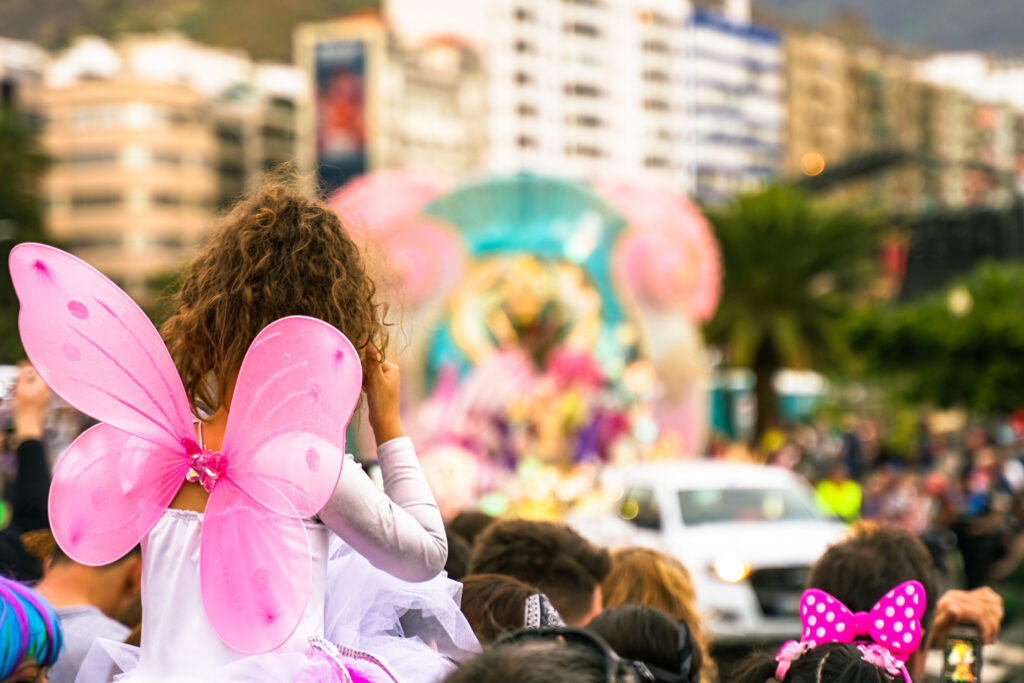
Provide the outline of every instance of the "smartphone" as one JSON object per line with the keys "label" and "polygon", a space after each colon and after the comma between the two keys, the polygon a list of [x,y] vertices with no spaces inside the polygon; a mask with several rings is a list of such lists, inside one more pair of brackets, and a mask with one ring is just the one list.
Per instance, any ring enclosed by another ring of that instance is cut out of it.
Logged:
{"label": "smartphone", "polygon": [[952,628],[946,639],[943,651],[944,660],[941,681],[952,683],[979,683],[981,679],[982,657],[982,646],[980,632],[976,625],[968,623],[958,624]]}

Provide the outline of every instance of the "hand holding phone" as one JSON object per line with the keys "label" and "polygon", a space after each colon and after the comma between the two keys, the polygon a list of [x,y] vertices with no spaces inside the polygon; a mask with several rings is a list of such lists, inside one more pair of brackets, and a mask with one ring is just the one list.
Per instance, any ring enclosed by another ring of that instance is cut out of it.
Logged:
{"label": "hand holding phone", "polygon": [[944,661],[941,680],[945,683],[979,683],[981,679],[982,657],[982,640],[980,630],[976,625],[969,623],[960,623],[951,628],[946,638],[943,650]]}

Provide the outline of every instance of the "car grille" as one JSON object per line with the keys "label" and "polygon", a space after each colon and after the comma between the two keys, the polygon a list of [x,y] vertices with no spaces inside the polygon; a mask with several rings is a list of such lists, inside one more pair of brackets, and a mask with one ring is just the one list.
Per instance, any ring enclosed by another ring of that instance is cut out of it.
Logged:
{"label": "car grille", "polygon": [[767,617],[797,617],[799,610],[799,601],[808,577],[809,567],[805,566],[763,568],[752,570],[749,579],[754,589],[762,613]]}

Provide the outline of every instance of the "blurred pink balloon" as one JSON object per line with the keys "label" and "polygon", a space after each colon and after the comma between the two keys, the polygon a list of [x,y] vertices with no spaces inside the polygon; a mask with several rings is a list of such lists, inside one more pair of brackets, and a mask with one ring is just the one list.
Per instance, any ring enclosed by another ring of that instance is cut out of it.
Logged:
{"label": "blurred pink balloon", "polygon": [[376,232],[396,222],[410,219],[417,214],[430,202],[448,189],[447,184],[428,172],[409,169],[386,169],[358,176],[337,190],[328,201],[328,205],[342,218],[343,224],[347,220],[357,222],[354,227]]}
{"label": "blurred pink balloon", "polygon": [[719,301],[721,285],[721,265],[718,245],[705,218],[685,196],[664,183],[621,178],[601,178],[593,184],[595,192],[627,218],[629,227],[613,258],[613,267],[617,277],[639,304],[649,304],[662,309],[679,309],[696,320],[707,321],[713,315]]}

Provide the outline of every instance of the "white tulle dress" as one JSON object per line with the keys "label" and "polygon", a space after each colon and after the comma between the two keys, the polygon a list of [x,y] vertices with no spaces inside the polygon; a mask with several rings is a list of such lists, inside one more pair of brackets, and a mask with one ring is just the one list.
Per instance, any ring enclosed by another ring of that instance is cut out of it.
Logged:
{"label": "white tulle dress", "polygon": [[313,566],[310,596],[297,631],[276,651],[255,656],[237,652],[221,642],[206,617],[200,596],[199,567],[201,513],[169,509],[143,542],[143,616],[141,648],[98,639],[86,659],[76,681],[82,683],[117,680],[138,683],[181,683],[199,681],[293,682],[364,681],[431,682],[444,677],[458,661],[480,651],[477,641],[458,608],[462,585],[446,578],[442,570],[448,550],[439,510],[422,473],[410,440],[404,437],[384,444],[377,450],[384,484],[383,493],[365,474],[352,457],[348,455],[335,493],[316,521],[305,522]]}

